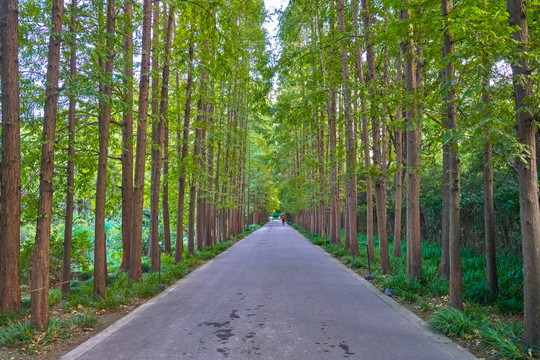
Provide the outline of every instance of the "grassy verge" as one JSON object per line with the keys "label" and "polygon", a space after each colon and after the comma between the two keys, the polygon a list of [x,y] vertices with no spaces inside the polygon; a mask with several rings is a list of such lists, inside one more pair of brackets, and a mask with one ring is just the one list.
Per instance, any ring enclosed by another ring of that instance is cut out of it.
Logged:
{"label": "grassy verge", "polygon": [[92,330],[100,322],[100,316],[108,312],[113,312],[133,308],[163,290],[163,285],[168,286],[182,278],[207,260],[226,250],[236,242],[259,228],[259,225],[251,225],[245,231],[234,238],[196,252],[192,255],[185,253],[181,263],[175,265],[173,257],[166,254],[161,254],[161,274],[155,273],[150,273],[150,265],[147,260],[143,260],[143,282],[131,282],[126,272],[117,272],[109,274],[106,293],[104,298],[94,296],[91,274],[85,272],[80,274],[77,279],[71,281],[71,294],[65,295],[58,289],[51,290],[49,294],[49,301],[51,309],[51,320],[48,328],[44,331],[35,330],[30,325],[30,298],[22,298],[22,309],[20,313],[0,313],[0,348],[4,347],[15,353],[22,354],[38,355],[44,346],[64,341],[72,338],[81,332]]}
{"label": "grassy verge", "polygon": [[[406,249],[404,243],[402,250],[403,257],[391,258],[392,269],[396,274],[394,281],[392,274],[383,274],[379,269],[378,241],[375,236],[375,259],[371,266],[371,273],[375,278],[372,283],[382,291],[388,288],[394,289],[394,298],[430,324],[431,327],[455,340],[479,357],[494,359],[533,359],[530,350],[524,349],[522,340],[523,290],[522,265],[517,258],[507,255],[498,257],[499,293],[490,292],[485,283],[485,260],[482,254],[478,254],[462,248],[464,295],[465,311],[462,313],[446,305],[448,298],[448,280],[436,276],[440,258],[440,247],[436,244],[422,244],[423,276],[421,280],[409,281],[406,275]],[[328,239],[310,233],[295,225],[291,225],[314,244],[322,247],[333,256],[364,277],[368,272],[366,235],[358,234],[360,256],[354,257],[341,246],[328,244]],[[390,254],[393,254],[393,243],[389,242]]]}

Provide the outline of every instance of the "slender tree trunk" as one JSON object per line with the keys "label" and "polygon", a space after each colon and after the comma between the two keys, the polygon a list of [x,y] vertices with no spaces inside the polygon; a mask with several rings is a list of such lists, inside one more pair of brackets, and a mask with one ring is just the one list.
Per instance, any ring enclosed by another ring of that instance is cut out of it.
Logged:
{"label": "slender tree trunk", "polygon": [[[395,189],[395,202],[394,225],[394,257],[401,257],[402,216],[403,186],[403,132],[401,128],[402,110],[401,101],[396,112],[396,117],[397,129],[395,132],[395,140],[396,168],[397,170],[394,176]],[[397,66],[396,81],[399,86],[403,86],[403,76],[402,72],[403,68],[402,60],[402,56],[400,52],[398,52],[397,61]]]}
{"label": "slender tree trunk", "polygon": [[[347,49],[341,44],[341,52],[343,92],[346,128],[346,176],[347,220],[345,230],[348,234],[351,240],[350,247],[351,253],[354,257],[359,255],[357,236],[357,210],[356,156],[356,138],[353,129],[353,121],[351,111],[351,96],[349,86],[349,78],[347,61],[348,57]],[[339,15],[338,20],[339,32],[344,35],[345,32],[344,0],[338,0],[339,6]]]}
{"label": "slender tree trunk", "polygon": [[[494,190],[493,167],[491,163],[492,155],[492,145],[488,135],[485,140],[484,151],[484,219],[485,237],[486,275],[487,285],[493,292],[498,292],[497,262],[496,259],[496,230],[494,204]],[[489,91],[489,73],[484,80],[484,92],[482,96],[482,101],[485,109],[484,118],[489,118],[489,109],[491,98]],[[488,124],[485,129],[487,135],[488,133]]]}
{"label": "slender tree trunk", "polygon": [[[0,5],[0,66],[2,113],[2,126],[0,174],[0,276],[0,312],[19,312],[21,303],[20,298],[19,269],[21,200],[21,162],[20,139],[20,102],[18,48],[18,0],[1,0]],[[56,89],[53,88],[54,93],[47,93],[56,99]],[[52,153],[52,147],[48,151]]]}
{"label": "slender tree trunk", "polygon": [[111,112],[113,79],[112,79],[114,55],[114,47],[112,39],[115,35],[115,4],[114,0],[108,0],[107,5],[107,42],[106,40],[107,57],[104,71],[107,77],[103,88],[104,92],[103,95],[105,99],[102,103],[100,123],[99,124],[99,154],[96,187],[95,214],[94,274],[93,289],[94,295],[105,297],[105,291],[106,268],[107,266],[106,253],[105,213],[107,166],[110,122],[111,118]]}
{"label": "slender tree trunk", "polygon": [[443,53],[443,58],[446,63],[442,78],[442,86],[446,93],[444,100],[446,107],[446,114],[449,132],[451,132],[449,141],[451,148],[451,156],[450,158],[451,170],[449,224],[449,240],[450,278],[450,291],[449,304],[456,309],[463,310],[462,301],[462,294],[463,290],[462,281],[461,245],[460,236],[460,171],[459,148],[456,131],[457,123],[457,113],[455,101],[454,78],[454,65],[452,57],[454,53],[453,38],[448,19],[449,14],[453,7],[452,0],[442,0],[441,12],[445,22],[445,29],[443,37],[444,44]]}
{"label": "slender tree trunk", "polygon": [[133,87],[134,83],[133,60],[133,13],[131,0],[125,0],[124,5],[125,18],[123,42],[124,58],[124,84],[125,88],[124,99],[125,109],[123,115],[123,129],[122,174],[122,259],[120,269],[128,269],[130,261],[129,261],[132,230],[133,224],[133,141]]}
{"label": "slender tree trunk", "polygon": [[[446,139],[443,142],[443,163],[442,186],[442,222],[441,245],[441,257],[437,275],[436,277],[449,278],[450,274],[449,245],[450,247],[449,232],[450,218],[449,214],[450,206],[450,194],[451,172],[451,165],[450,161],[451,155],[451,148]],[[443,125],[447,130],[448,126],[448,118],[446,113],[443,113]]]}
{"label": "slender tree trunk", "polygon": [[[54,0],[52,4],[51,29],[51,35],[49,39],[48,54],[48,63],[46,80],[41,162],[40,175],[39,200],[37,215],[35,246],[32,256],[31,305],[31,326],[38,329],[47,329],[49,322],[49,264],[52,206],[54,163],[54,149],[57,108],[60,51],[63,13],[63,2],[59,0]],[[10,164],[17,166],[16,157],[12,156],[3,159],[3,166]],[[10,71],[5,73],[9,78],[2,78],[2,86],[9,81],[6,85],[13,84],[13,75]],[[13,16],[14,8],[10,5],[7,17]],[[16,133],[17,130],[10,126],[11,134]],[[2,32],[8,39],[11,33]],[[2,180],[6,181],[6,174],[2,173]],[[16,305],[17,301],[10,299],[11,304]],[[10,136],[6,136],[6,140],[12,140]],[[13,194],[7,194],[12,196],[12,200],[16,200]],[[2,120],[3,130],[6,122]],[[20,184],[17,190],[20,195]],[[6,25],[11,24],[11,18]],[[2,70],[7,70],[4,64]],[[3,92],[3,102],[6,99]],[[9,30],[4,26],[3,31]],[[15,218],[17,227],[19,222]],[[10,60],[14,58],[5,57]],[[16,142],[9,145],[16,145]],[[16,119],[12,119],[16,124]]]}
{"label": "slender tree trunk", "polygon": [[[183,250],[183,234],[184,204],[186,177],[186,159],[188,154],[189,126],[190,120],[192,88],[193,70],[193,46],[192,41],[190,38],[189,49],[189,61],[188,74],[186,88],[186,99],[185,103],[182,142],[181,152],[179,148],[180,140],[180,126],[178,126],[177,135],[177,152],[181,153],[181,157],[179,167],[179,175],[178,186],[179,190],[177,214],[177,234],[175,252],[175,263],[181,262]],[[179,90],[179,77],[177,72],[176,77],[177,87]]]}
{"label": "slender tree trunk", "polygon": [[142,49],[141,66],[141,73],[139,93],[138,124],[135,169],[133,207],[133,224],[130,251],[129,278],[134,281],[142,281],[141,259],[142,251],[142,227],[144,192],[144,185],[146,154],[147,123],[148,111],[149,79],[151,40],[152,0],[144,0],[143,5]]}
{"label": "slender tree trunk", "polygon": [[151,166],[150,215],[148,245],[148,256],[151,260],[152,272],[157,272],[159,269],[159,199],[161,173],[161,159],[163,139],[162,130],[163,126],[163,122],[160,116],[160,94],[159,81],[160,53],[159,48],[161,39],[159,33],[159,20],[160,16],[159,1],[156,1],[153,5],[152,52],[152,79],[151,84],[152,98],[151,107],[152,115],[151,119],[152,125]]}
{"label": "slender tree trunk", "polygon": [[[168,117],[167,113],[168,109],[169,91],[170,66],[172,35],[174,24],[174,5],[170,5],[167,23],[167,29],[165,45],[165,57],[163,70],[161,96],[160,111],[160,133],[162,137],[161,145],[164,147],[163,152],[163,196],[162,200],[163,204],[162,210],[163,214],[164,234],[164,248],[166,253],[170,255],[171,251],[170,222],[169,215],[168,188],[168,139],[169,135],[168,126]],[[166,12],[166,6],[164,3],[164,15]]]}
{"label": "slender tree trunk", "polygon": [[72,0],[71,4],[70,19],[70,77],[71,85],[69,97],[68,130],[68,157],[67,166],[66,199],[66,208],[64,233],[62,269],[61,284],[61,289],[64,294],[70,293],[71,268],[71,256],[74,203],[74,166],[75,150],[73,145],[75,140],[75,131],[76,121],[75,117],[76,107],[76,102],[74,88],[75,79],[77,75],[76,55],[76,16],[77,0]]}
{"label": "slender tree trunk", "polygon": [[[415,50],[413,37],[414,36],[412,23],[409,28],[409,32],[402,43],[402,48],[406,62],[404,74],[405,76],[405,88],[407,95],[406,113],[407,131],[407,244],[407,276],[412,279],[420,278],[422,274],[421,242],[420,229],[420,213],[419,198],[420,180],[419,176],[420,158],[419,154],[420,148],[420,125],[417,116],[417,106],[414,97],[416,94],[416,87]],[[410,10],[405,9],[400,12],[401,20],[411,19]],[[406,0],[406,3],[410,3],[410,0]]]}
{"label": "slender tree trunk", "polygon": [[526,347],[536,347],[536,355],[538,355],[540,346],[540,212],[538,200],[538,186],[536,162],[535,133],[535,115],[530,106],[533,95],[532,89],[530,60],[526,54],[528,42],[528,26],[526,14],[526,4],[521,0],[507,0],[507,8],[509,15],[509,23],[512,28],[517,26],[517,30],[513,32],[512,37],[518,44],[514,51],[517,59],[511,63],[513,75],[515,104],[516,108],[516,126],[517,138],[527,151],[517,162],[520,194],[520,209],[523,261],[524,291],[524,338]]}

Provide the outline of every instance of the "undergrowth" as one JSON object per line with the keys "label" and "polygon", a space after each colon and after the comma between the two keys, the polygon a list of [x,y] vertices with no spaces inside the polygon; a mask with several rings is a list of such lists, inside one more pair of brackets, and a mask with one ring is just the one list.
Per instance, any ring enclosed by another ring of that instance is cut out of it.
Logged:
{"label": "undergrowth", "polygon": [[[532,359],[532,355],[524,349],[522,322],[502,322],[500,316],[510,318],[514,315],[523,313],[523,284],[522,263],[515,257],[505,253],[497,258],[499,280],[499,292],[495,293],[488,288],[485,282],[485,260],[483,255],[468,249],[462,248],[464,300],[466,304],[463,312],[447,306],[449,283],[447,279],[437,277],[441,251],[439,244],[422,243],[422,278],[411,282],[406,275],[406,243],[402,242],[402,256],[397,258],[391,257],[392,273],[384,274],[379,270],[378,238],[374,236],[374,260],[370,265],[371,274],[375,277],[373,284],[381,290],[389,288],[394,289],[394,298],[430,316],[428,323],[436,330],[454,339],[463,340],[484,351],[493,359]],[[326,251],[349,267],[362,274],[368,274],[367,249],[366,235],[359,234],[358,239],[360,254],[354,257],[340,245],[330,244],[328,239],[310,233],[292,223],[293,228],[297,230],[314,244],[323,247]],[[393,255],[393,242],[389,241],[389,253]],[[341,238],[343,243],[344,234],[342,230]],[[395,280],[392,275],[395,270]]]}

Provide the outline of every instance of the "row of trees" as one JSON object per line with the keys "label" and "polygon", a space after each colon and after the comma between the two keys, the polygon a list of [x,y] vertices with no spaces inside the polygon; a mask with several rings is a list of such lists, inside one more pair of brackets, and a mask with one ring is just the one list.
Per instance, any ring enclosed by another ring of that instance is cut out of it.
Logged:
{"label": "row of trees", "polygon": [[264,142],[260,131],[269,120],[260,116],[267,110],[266,97],[271,72],[267,67],[265,32],[261,28],[265,14],[262,0],[217,2],[133,1],[72,0],[69,6],[60,0],[49,1],[1,0],[0,9],[2,108],[2,145],[0,211],[0,311],[19,311],[21,302],[19,273],[20,225],[37,222],[30,286],[32,326],[42,329],[49,324],[50,252],[51,224],[65,223],[62,277],[51,281],[61,283],[64,292],[69,292],[72,268],[71,248],[75,208],[90,201],[94,211],[94,295],[105,297],[107,272],[107,242],[106,219],[119,210],[122,214],[122,268],[134,282],[142,280],[141,261],[146,232],[143,226],[143,210],[149,208],[148,252],[153,272],[159,269],[161,239],[165,252],[174,256],[175,262],[181,262],[186,235],[188,252],[192,253],[242,232],[245,224],[273,211],[276,205],[269,169],[259,148]]}
{"label": "row of trees", "polygon": [[[538,9],[519,0],[508,0],[507,3],[462,1],[455,7],[451,1],[354,1],[293,0],[282,16],[280,35],[283,44],[279,85],[281,90],[276,105],[276,150],[282,157],[276,162],[276,170],[284,180],[280,192],[283,210],[293,215],[293,220],[317,235],[328,236],[331,243],[341,243],[340,229],[345,228],[344,246],[358,256],[357,227],[367,234],[368,256],[373,260],[375,232],[379,241],[380,267],[384,274],[390,271],[389,230],[393,231],[394,256],[401,256],[401,236],[406,238],[407,274],[412,281],[422,276],[421,240],[430,222],[425,220],[427,192],[423,188],[441,186],[442,214],[440,240],[442,249],[438,276],[450,278],[450,305],[462,311],[462,285],[461,250],[463,234],[468,230],[460,224],[462,166],[479,189],[483,178],[484,210],[474,214],[485,221],[486,282],[493,291],[497,291],[496,238],[502,234],[496,222],[494,185],[505,177],[512,178],[512,186],[519,186],[519,193],[512,200],[518,201],[524,276],[524,325],[526,346],[540,346],[540,213],[538,208],[535,120],[538,119],[538,100],[534,96],[539,78]],[[440,207],[436,200],[427,206]],[[494,167],[500,179],[494,179]],[[517,133],[512,130],[513,117]]]}

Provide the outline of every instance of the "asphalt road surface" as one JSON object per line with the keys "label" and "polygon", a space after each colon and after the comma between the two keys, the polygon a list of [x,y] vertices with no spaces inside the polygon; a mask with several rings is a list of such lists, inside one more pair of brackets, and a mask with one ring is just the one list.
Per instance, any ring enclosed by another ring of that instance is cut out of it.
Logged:
{"label": "asphalt road surface", "polygon": [[416,316],[376,290],[364,280],[336,261],[289,226],[277,221],[272,221],[208,263],[96,336],[64,356],[62,359],[234,359],[393,359],[475,359],[472,355],[445,338],[426,328]]}

